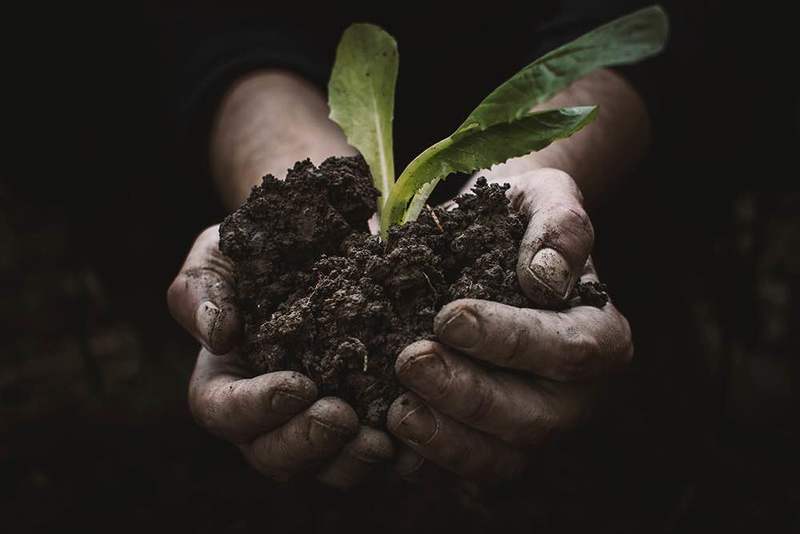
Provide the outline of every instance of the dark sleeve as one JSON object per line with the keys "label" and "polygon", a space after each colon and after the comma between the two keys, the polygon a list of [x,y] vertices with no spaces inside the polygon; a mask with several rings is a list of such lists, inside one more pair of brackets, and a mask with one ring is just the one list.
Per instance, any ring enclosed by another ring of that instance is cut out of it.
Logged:
{"label": "dark sleeve", "polygon": [[172,116],[174,141],[177,152],[175,160],[182,174],[196,177],[208,175],[208,143],[213,116],[220,100],[231,83],[248,72],[263,68],[280,68],[292,71],[324,89],[329,74],[331,45],[327,36],[321,36],[293,23],[291,19],[280,20],[250,15],[223,18],[212,16],[175,19],[162,29],[162,35],[168,34],[170,55],[165,64],[169,112]]}

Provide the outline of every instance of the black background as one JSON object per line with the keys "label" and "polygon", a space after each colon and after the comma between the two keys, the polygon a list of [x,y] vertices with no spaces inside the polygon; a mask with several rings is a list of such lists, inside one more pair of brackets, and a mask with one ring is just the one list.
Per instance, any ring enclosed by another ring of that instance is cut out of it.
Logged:
{"label": "black background", "polygon": [[[595,255],[601,274],[634,329],[637,359],[593,424],[534,466],[526,483],[494,497],[487,510],[473,506],[465,513],[447,491],[400,488],[343,495],[302,483],[280,489],[250,472],[234,450],[194,427],[185,407],[185,389],[195,347],[169,318],[163,296],[195,234],[224,215],[208,178],[175,145],[175,96],[187,18],[211,25],[216,19],[289,16],[288,7],[134,4],[8,14],[4,88],[5,170],[0,173],[0,246],[3,308],[0,314],[0,506],[10,531],[135,530],[169,527],[177,531],[316,530],[410,528],[479,530],[501,526],[512,531],[699,532],[716,527],[734,531],[790,532],[800,526],[797,445],[798,332],[798,174],[795,163],[800,124],[795,31],[783,3],[668,2],[673,32],[667,53],[628,73],[648,102],[656,135],[651,155],[638,172],[589,211],[598,233]],[[531,29],[549,7],[533,12],[493,3],[482,7],[373,8],[354,17],[384,24],[398,39],[402,57],[395,124],[398,165],[446,134],[492,88],[531,59],[540,44]],[[333,42],[350,16],[342,6],[308,7],[301,19],[320,44]],[[774,324],[791,326],[776,338]]]}

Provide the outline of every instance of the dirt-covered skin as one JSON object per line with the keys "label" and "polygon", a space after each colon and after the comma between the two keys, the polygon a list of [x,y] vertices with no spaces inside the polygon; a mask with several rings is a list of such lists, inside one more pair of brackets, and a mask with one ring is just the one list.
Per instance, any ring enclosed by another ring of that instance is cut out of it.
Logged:
{"label": "dirt-covered skin", "polygon": [[[510,209],[505,187],[479,180],[472,193],[457,197],[455,209],[424,210],[417,221],[391,229],[387,245],[367,232],[366,221],[373,212],[378,193],[372,185],[367,165],[361,157],[329,158],[317,168],[309,161],[298,162],[282,182],[268,174],[253,191],[245,204],[225,219],[220,228],[221,250],[236,263],[237,298],[244,319],[245,335],[241,353],[256,373],[290,369],[306,374],[320,386],[320,395],[336,395],[350,402],[364,423],[383,428],[387,408],[402,390],[394,377],[394,362],[401,349],[416,340],[432,337],[433,317],[444,304],[459,298],[486,299],[520,307],[532,306],[520,290],[515,271],[519,245],[526,226],[522,218]],[[586,304],[603,306],[608,298],[600,285],[576,290]]]}

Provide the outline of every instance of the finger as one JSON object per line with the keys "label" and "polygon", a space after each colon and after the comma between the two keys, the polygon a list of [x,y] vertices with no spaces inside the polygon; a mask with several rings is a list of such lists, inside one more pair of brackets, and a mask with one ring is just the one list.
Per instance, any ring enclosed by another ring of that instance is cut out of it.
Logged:
{"label": "finger", "polygon": [[391,432],[404,441],[413,450],[439,466],[464,478],[480,480],[507,480],[520,473],[525,464],[524,458],[520,452],[498,439],[470,428],[426,406],[420,398],[412,393],[405,393],[394,402],[388,412],[387,425]]}
{"label": "finger", "polygon": [[233,270],[232,263],[219,251],[219,224],[207,229],[199,235],[192,247],[178,275],[169,287],[167,294],[168,305],[173,317],[205,347],[214,354],[224,354],[233,348],[241,329],[238,313],[234,301]]}
{"label": "finger", "polygon": [[593,245],[594,231],[589,218],[582,206],[582,196],[576,184],[568,174],[555,169],[542,169],[520,177],[509,192],[513,205],[529,217],[528,225],[520,246],[517,268],[518,279],[523,292],[539,306],[556,307],[563,305],[582,272]]}
{"label": "finger", "polygon": [[572,406],[556,406],[548,394],[535,386],[532,382],[508,373],[493,372],[448,349],[440,343],[429,341],[421,341],[411,345],[402,351],[396,362],[395,369],[400,382],[420,396],[428,406],[466,425],[497,437],[509,443],[528,446],[539,445],[547,440],[554,431],[571,426],[580,416],[579,411],[572,412],[565,409]]}
{"label": "finger", "polygon": [[403,444],[399,448],[394,466],[395,472],[402,478],[409,481],[416,481],[423,470],[423,467],[426,463],[425,458],[414,450]]}
{"label": "finger", "polygon": [[452,478],[451,474],[428,460],[405,444],[399,444],[394,463],[394,471],[399,477],[408,482],[432,485],[442,481],[447,478]]}
{"label": "finger", "polygon": [[296,372],[286,371],[275,372],[246,379],[243,371],[232,355],[221,357],[213,355],[202,348],[190,382],[189,391],[189,403],[192,414],[199,424],[215,434],[236,443],[244,443],[281,425],[312,404],[317,394],[316,386],[310,379]]}
{"label": "finger", "polygon": [[353,487],[363,482],[380,469],[391,459],[394,453],[394,448],[391,438],[384,432],[365,426],[361,426],[358,433],[354,439],[346,445],[333,461],[328,464],[317,476],[320,481],[331,486],[344,489]]}
{"label": "finger", "polygon": [[258,437],[248,446],[243,448],[246,457],[254,467],[264,474],[277,479],[284,480],[294,473],[309,469],[327,459],[334,457],[358,431],[358,418],[352,408],[342,400],[330,397],[319,399],[307,410],[293,418],[284,425],[271,432]]}
{"label": "finger", "polygon": [[447,303],[434,319],[434,331],[444,343],[478,359],[503,367],[527,371],[540,376],[562,381],[577,381],[604,374],[621,367],[629,362],[633,354],[630,328],[626,320],[610,302],[601,309],[590,306],[578,306],[562,312],[514,307],[489,301],[473,299],[463,299]]}

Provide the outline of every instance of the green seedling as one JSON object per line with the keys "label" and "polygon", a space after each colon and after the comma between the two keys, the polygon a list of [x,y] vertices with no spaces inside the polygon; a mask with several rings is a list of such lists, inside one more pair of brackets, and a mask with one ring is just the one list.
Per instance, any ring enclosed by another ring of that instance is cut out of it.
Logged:
{"label": "green seedling", "polygon": [[597,106],[591,105],[534,111],[534,107],[545,102],[578,79],[599,68],[632,64],[659,53],[667,42],[668,17],[660,6],[651,6],[610,22],[546,54],[525,67],[487,96],[451,135],[431,146],[411,161],[396,181],[392,143],[392,125],[399,56],[394,38],[378,26],[361,23],[351,25],[344,33],[337,48],[336,59],[328,86],[330,116],[343,130],[349,143],[361,153],[369,166],[375,186],[381,194],[377,208],[382,236],[385,240],[389,227],[416,219],[439,181],[456,172],[471,173],[544,148],[553,142],[571,136],[597,117]]}

